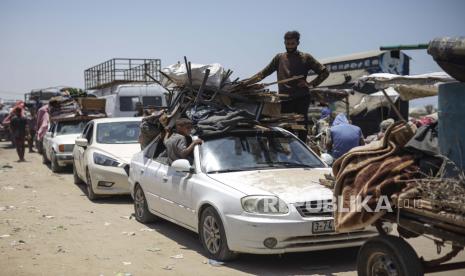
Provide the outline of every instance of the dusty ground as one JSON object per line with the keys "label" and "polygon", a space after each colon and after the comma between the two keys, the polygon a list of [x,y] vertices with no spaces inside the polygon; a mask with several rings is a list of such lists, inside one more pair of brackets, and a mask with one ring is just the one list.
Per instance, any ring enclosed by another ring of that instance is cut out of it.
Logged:
{"label": "dusty ground", "polygon": [[[14,149],[7,148],[8,143],[0,142],[0,275],[170,275],[207,275],[255,274],[278,275],[298,274],[311,275],[355,275],[355,263],[357,251],[352,249],[272,256],[243,255],[236,261],[217,266],[208,263],[196,234],[165,221],[147,225],[139,223],[130,217],[133,212],[132,201],[130,197],[107,198],[94,203],[88,200],[84,192],[84,188],[73,184],[71,170],[58,174],[52,173],[48,167],[42,164],[39,154],[26,154],[27,163],[18,163]],[[412,241],[418,252],[429,257],[435,256],[436,248],[423,237]],[[436,274],[439,275],[465,275],[465,270]],[[465,254],[461,253],[457,259],[465,262]]]}

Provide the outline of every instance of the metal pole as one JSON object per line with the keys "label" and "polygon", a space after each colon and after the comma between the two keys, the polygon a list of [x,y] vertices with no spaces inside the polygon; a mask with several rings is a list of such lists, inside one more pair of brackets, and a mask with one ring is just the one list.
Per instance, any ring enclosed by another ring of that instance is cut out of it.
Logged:
{"label": "metal pole", "polygon": [[407,122],[400,112],[396,106],[392,101],[391,99],[387,94],[384,88],[383,90],[382,88],[382,92],[386,98],[388,102],[393,109],[400,120],[404,122]]}

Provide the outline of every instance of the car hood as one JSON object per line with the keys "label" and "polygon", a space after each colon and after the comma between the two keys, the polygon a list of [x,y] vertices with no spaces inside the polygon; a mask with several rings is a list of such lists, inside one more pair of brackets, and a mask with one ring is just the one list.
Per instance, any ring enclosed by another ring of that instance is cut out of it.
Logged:
{"label": "car hood", "polygon": [[98,144],[94,149],[98,151],[103,153],[107,153],[109,155],[117,158],[125,162],[125,163],[129,164],[134,154],[139,152],[141,151],[140,144],[138,143],[135,143],[131,144]]}
{"label": "car hood", "polygon": [[52,142],[58,144],[75,144],[75,140],[81,135],[79,134],[67,134],[65,135],[60,135],[53,137]]}
{"label": "car hood", "polygon": [[320,184],[318,179],[325,178],[323,174],[330,174],[331,168],[319,168],[311,169],[293,168],[291,169],[279,169],[271,170],[249,171],[214,174],[208,174],[209,177],[224,184],[232,187],[248,195],[275,195],[289,203],[303,202],[313,200],[325,200],[332,199],[333,195],[332,190]]}

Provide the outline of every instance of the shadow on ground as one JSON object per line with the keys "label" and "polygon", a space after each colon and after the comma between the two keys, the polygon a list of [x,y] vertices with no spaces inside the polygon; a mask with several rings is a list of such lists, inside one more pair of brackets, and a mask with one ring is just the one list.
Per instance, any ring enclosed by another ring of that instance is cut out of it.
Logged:
{"label": "shadow on ground", "polygon": [[[258,275],[287,275],[291,274],[308,275],[334,275],[335,273],[352,272],[356,269],[356,260],[358,248],[348,248],[344,249],[329,250],[301,253],[291,253],[279,255],[263,255],[241,254],[238,259],[222,265],[238,271]],[[155,222],[145,225],[183,246],[183,249],[194,251],[208,258],[200,242],[197,234],[193,232],[168,221],[161,219]]]}

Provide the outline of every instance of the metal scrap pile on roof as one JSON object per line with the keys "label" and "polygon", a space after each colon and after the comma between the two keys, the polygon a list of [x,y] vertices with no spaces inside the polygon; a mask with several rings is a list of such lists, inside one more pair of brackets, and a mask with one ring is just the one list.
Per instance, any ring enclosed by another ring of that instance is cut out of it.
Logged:
{"label": "metal scrap pile on roof", "polygon": [[[193,64],[184,57],[184,63],[177,63],[164,68],[160,72],[162,79],[159,83],[168,90],[168,116],[169,120],[168,127],[172,128],[177,118],[186,117],[190,119],[198,126],[208,119],[215,116],[219,119],[223,118],[227,120],[236,122],[232,127],[264,125],[269,126],[293,127],[298,128],[297,121],[304,119],[299,114],[280,114],[280,101],[285,96],[269,90],[267,87],[273,84],[256,84],[244,86],[237,79],[230,81],[233,71],[224,69],[221,65],[216,63],[207,65]],[[227,116],[237,111],[242,119],[232,118]]]}

